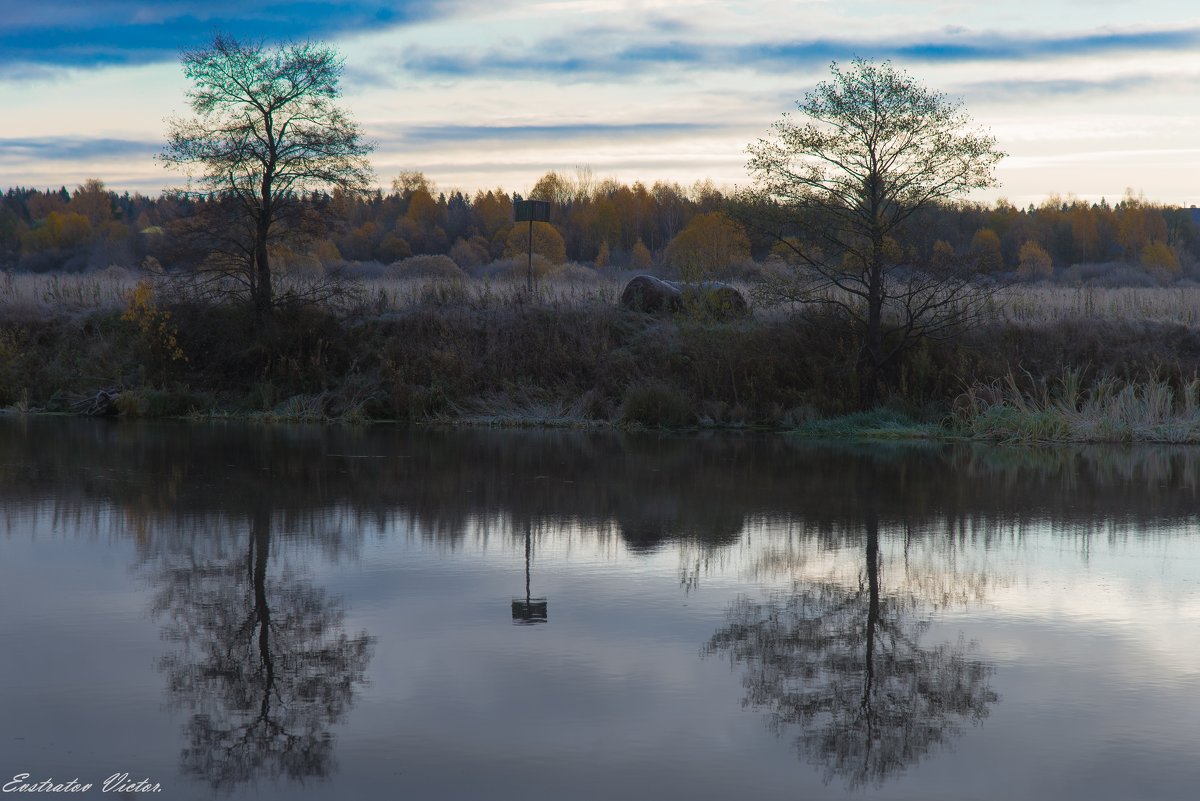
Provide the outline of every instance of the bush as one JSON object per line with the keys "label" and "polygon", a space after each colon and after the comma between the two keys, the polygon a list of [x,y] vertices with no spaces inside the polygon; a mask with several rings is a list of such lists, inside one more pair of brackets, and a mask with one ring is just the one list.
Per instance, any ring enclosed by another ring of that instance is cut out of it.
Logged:
{"label": "bush", "polygon": [[491,260],[487,240],[477,236],[469,240],[457,239],[449,252],[450,257],[459,267],[468,272],[476,270]]}
{"label": "bush", "polygon": [[180,417],[190,414],[211,411],[215,406],[215,399],[210,395],[190,392],[186,390],[161,391],[150,388],[140,388],[133,390],[124,390],[117,397],[115,404],[119,415],[123,417],[144,418]]}
{"label": "bush", "polygon": [[562,280],[572,284],[577,283],[593,284],[599,281],[600,277],[595,270],[585,265],[573,262],[559,266],[552,274],[555,279]]}
{"label": "bush", "polygon": [[689,399],[682,391],[663,382],[654,380],[632,386],[626,391],[620,419],[623,423],[649,427],[678,428],[688,427],[695,423],[696,415]]}

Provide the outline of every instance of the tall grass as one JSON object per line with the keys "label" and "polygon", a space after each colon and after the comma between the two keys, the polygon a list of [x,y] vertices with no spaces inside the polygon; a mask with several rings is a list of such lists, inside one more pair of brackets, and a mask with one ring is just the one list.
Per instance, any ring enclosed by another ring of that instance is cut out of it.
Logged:
{"label": "tall grass", "polygon": [[1200,378],[1193,378],[1177,390],[1167,381],[1154,377],[1135,383],[1127,383],[1112,377],[1103,377],[1084,387],[1081,369],[1068,368],[1053,382],[1009,374],[1002,379],[969,387],[955,402],[950,424],[954,430],[975,438],[1016,442],[1138,442],[1191,443],[1200,442]]}
{"label": "tall grass", "polygon": [[995,311],[1000,319],[1020,325],[1034,325],[1065,321],[1101,320],[1127,322],[1155,322],[1178,323],[1190,326],[1200,324],[1200,286],[1106,288],[1102,287],[1068,287],[1044,285],[1022,285],[1005,289],[995,297]]}
{"label": "tall grass", "polygon": [[[369,277],[348,279],[347,285],[354,300],[349,309],[358,314],[397,312],[432,306],[463,305],[481,309],[519,304],[584,306],[616,303],[623,283],[617,275],[605,275],[579,281],[566,275],[539,280],[531,297],[527,291],[524,279],[507,277],[488,279],[447,279],[435,277]],[[0,311],[22,310],[45,313],[69,311],[116,311],[124,308],[134,287],[149,274],[119,267],[111,267],[100,271],[84,273],[23,273],[0,271]],[[281,296],[295,290],[301,295],[310,279],[301,275],[280,275],[275,287]],[[172,283],[156,279],[161,302],[171,302]]]}
{"label": "tall grass", "polygon": [[105,311],[123,308],[131,291],[139,279],[138,273],[119,267],[112,267],[96,272],[68,274],[49,273],[45,274],[0,272],[0,311],[52,312],[85,310],[90,311]]}
{"label": "tall grass", "polygon": [[[1035,325],[1065,321],[1163,322],[1200,326],[1200,286],[1102,288],[1041,285],[1018,285],[996,292],[991,309],[996,320],[1022,325]],[[366,273],[348,278],[358,302],[357,311],[392,312],[459,301],[480,308],[528,299],[523,276],[455,279]],[[0,310],[114,310],[123,308],[133,287],[147,275],[139,271],[115,266],[99,271],[80,273],[20,273],[0,271]],[[615,304],[623,285],[633,273],[602,272],[575,265],[566,265],[556,273],[538,280],[534,302],[574,305]],[[282,273],[277,279],[279,293],[301,288],[307,277]],[[749,297],[747,283],[737,285]]]}
{"label": "tall grass", "polygon": [[123,315],[142,273],[115,268],[86,275],[0,274],[0,407],[62,409],[73,395],[113,386],[158,392],[128,399],[123,414],[239,414],[291,420],[408,419],[506,425],[586,425],[598,421],[645,427],[779,426],[828,437],[869,428],[881,436],[920,436],[925,423],[952,414],[951,426],[965,436],[1018,441],[1198,441],[1200,325],[1186,322],[1200,310],[1200,288],[1073,289],[1021,285],[995,297],[992,318],[952,340],[924,342],[895,361],[886,377],[888,405],[914,420],[854,417],[816,424],[812,421],[857,410],[857,340],[840,317],[811,306],[723,322],[690,317],[660,318],[619,309],[617,300],[627,274],[571,271],[540,279],[531,295],[521,277],[474,278],[357,276],[335,306],[283,306],[271,341],[260,341],[244,305],[171,297],[169,281],[161,284],[156,302],[186,358],[164,359],[158,344]]}

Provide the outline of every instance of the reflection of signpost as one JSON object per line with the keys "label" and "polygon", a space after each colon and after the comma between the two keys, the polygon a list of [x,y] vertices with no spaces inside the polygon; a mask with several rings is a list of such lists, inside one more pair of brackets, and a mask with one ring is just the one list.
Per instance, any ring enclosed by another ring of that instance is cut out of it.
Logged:
{"label": "reflection of signpost", "polygon": [[549,201],[531,200],[521,200],[514,203],[516,222],[528,221],[528,289],[532,294],[533,286],[532,253],[533,224],[535,221],[548,223],[550,218],[550,205]]}
{"label": "reflection of signpost", "polygon": [[531,625],[548,622],[547,598],[532,598],[530,587],[531,535],[530,527],[527,522],[525,536],[525,587],[526,591],[524,599],[516,598],[512,600],[512,618],[514,623],[520,625]]}

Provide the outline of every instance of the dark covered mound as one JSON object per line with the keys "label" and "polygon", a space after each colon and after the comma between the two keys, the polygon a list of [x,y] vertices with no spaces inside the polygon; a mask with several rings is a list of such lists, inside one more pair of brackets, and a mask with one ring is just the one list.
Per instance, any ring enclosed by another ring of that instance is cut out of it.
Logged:
{"label": "dark covered mound", "polygon": [[630,280],[622,291],[620,303],[623,308],[650,313],[680,311],[687,307],[698,309],[715,316],[722,317],[746,316],[749,312],[749,307],[741,293],[730,285],[718,282],[705,282],[689,283],[668,281],[647,275],[639,275]]}
{"label": "dark covered mound", "polygon": [[677,311],[682,308],[682,292],[676,285],[649,275],[639,275],[630,280],[621,293],[620,303],[623,308],[645,312]]}

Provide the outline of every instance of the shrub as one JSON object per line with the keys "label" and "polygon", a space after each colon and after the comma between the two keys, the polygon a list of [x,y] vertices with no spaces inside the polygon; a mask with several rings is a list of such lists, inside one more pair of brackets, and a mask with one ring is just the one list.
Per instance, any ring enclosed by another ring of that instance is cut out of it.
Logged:
{"label": "shrub", "polygon": [[679,275],[689,281],[709,280],[715,277],[727,278],[738,267],[750,258],[750,241],[742,227],[722,212],[713,212],[697,216],[671,241],[666,250],[664,260]]}
{"label": "shrub", "polygon": [[[550,223],[536,222],[532,224],[532,249],[535,256],[541,256],[554,264],[560,264],[566,261],[565,243],[560,233]],[[517,257],[529,252],[529,229],[528,223],[522,223],[513,227],[506,237],[503,255],[507,257]]]}
{"label": "shrub", "polygon": [[626,392],[620,418],[623,423],[649,427],[682,428],[694,424],[696,416],[689,399],[682,391],[661,381],[651,380],[630,387]]}
{"label": "shrub", "polygon": [[1159,270],[1169,274],[1175,275],[1179,274],[1181,267],[1178,257],[1169,245],[1161,241],[1152,241],[1143,248],[1140,255],[1140,259],[1142,266],[1148,269]]}
{"label": "shrub", "polygon": [[144,418],[180,417],[191,414],[211,411],[215,406],[215,399],[210,395],[180,390],[162,391],[149,388],[141,388],[132,390],[124,390],[117,397],[115,403],[118,414],[123,417]]}
{"label": "shrub", "polygon": [[469,240],[457,239],[451,249],[449,255],[452,260],[462,269],[469,272],[474,270],[491,261],[487,240],[477,236]]}
{"label": "shrub", "polygon": [[975,258],[978,271],[985,273],[995,273],[1003,270],[1005,266],[1003,261],[999,236],[991,228],[983,228],[976,231],[972,238],[970,246],[971,254]]}
{"label": "shrub", "polygon": [[1022,245],[1019,251],[1019,257],[1018,276],[1027,279],[1049,278],[1053,273],[1052,259],[1037,241],[1029,240]]}

